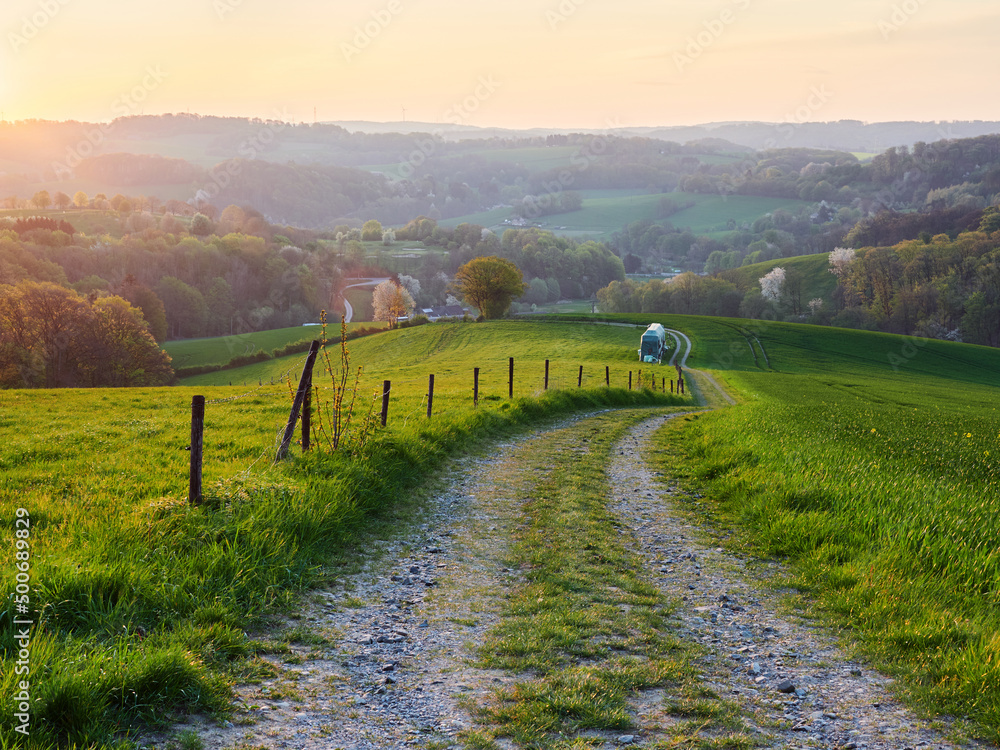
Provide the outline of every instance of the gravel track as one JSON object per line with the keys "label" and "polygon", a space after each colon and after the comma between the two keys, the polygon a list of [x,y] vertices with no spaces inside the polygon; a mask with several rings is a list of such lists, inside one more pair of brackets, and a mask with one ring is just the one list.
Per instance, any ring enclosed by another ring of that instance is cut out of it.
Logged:
{"label": "gravel track", "polygon": [[[505,542],[518,522],[519,500],[535,480],[518,454],[531,451],[535,434],[496,446],[490,456],[460,460],[430,501],[423,525],[386,542],[360,572],[346,578],[341,589],[315,592],[289,627],[304,628],[327,640],[293,645],[291,654],[268,657],[280,674],[257,684],[240,685],[233,719],[220,723],[200,718],[143,742],[146,747],[164,747],[169,737],[186,728],[197,731],[206,748],[352,748],[462,747],[457,733],[474,724],[468,709],[514,675],[477,669],[473,650],[498,618],[503,592],[519,583],[516,573],[504,567]],[[617,446],[607,469],[613,510],[624,520],[630,546],[645,562],[653,583],[679,603],[676,620],[680,636],[703,647],[704,680],[721,698],[738,703],[747,730],[768,747],[864,748],[869,750],[956,747],[891,696],[891,681],[843,653],[834,637],[787,606],[787,595],[766,583],[780,571],[774,563],[751,565],[715,546],[688,512],[698,497],[684,497],[642,460],[652,433],[672,417],[660,415],[638,424]],[[662,693],[653,691],[635,700],[634,746],[643,747],[665,738],[674,719],[661,710]],[[548,429],[580,423],[586,415]]]}

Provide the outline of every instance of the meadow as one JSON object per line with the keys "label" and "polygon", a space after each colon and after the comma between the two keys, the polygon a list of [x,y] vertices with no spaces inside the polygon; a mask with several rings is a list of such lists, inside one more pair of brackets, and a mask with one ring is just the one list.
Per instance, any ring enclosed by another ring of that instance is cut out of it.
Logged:
{"label": "meadow", "polygon": [[[269,353],[287,346],[310,341],[319,337],[321,330],[319,325],[313,326],[309,325],[245,333],[221,337],[177,340],[164,342],[163,349],[171,356],[174,369],[179,368],[226,364],[236,357],[253,355],[261,351]],[[373,324],[350,323],[348,327],[349,332],[364,327],[372,327]]]}
{"label": "meadow", "polygon": [[[288,384],[241,387],[199,385],[166,389],[3,392],[0,511],[10,531],[4,567],[0,646],[4,657],[0,689],[0,711],[15,714],[16,674],[14,521],[21,508],[29,521],[29,614],[37,624],[31,631],[31,740],[26,746],[127,747],[129,731],[163,720],[174,712],[227,711],[230,682],[254,677],[262,667],[253,657],[281,646],[245,635],[292,606],[298,594],[315,585],[333,585],[345,561],[381,524],[406,522],[414,497],[447,457],[553,417],[582,409],[683,404],[687,399],[605,385],[595,375],[580,389],[569,375],[554,368],[550,391],[543,393],[540,370],[542,353],[560,353],[594,369],[607,358],[625,386],[635,330],[605,328],[607,341],[566,334],[567,325],[454,323],[389,332],[350,342],[348,370],[366,364],[353,420],[337,452],[318,434],[318,449],[275,465],[274,454],[291,402]],[[204,503],[193,507],[187,501],[191,397],[206,396]],[[389,427],[383,430],[366,419],[382,377],[394,378]],[[332,380],[317,367],[317,410],[330,415]],[[507,397],[507,352],[524,355],[513,400]],[[262,363],[295,380],[304,356]],[[425,412],[427,373],[441,372],[432,419]],[[484,367],[480,404],[472,408],[472,367]],[[9,722],[0,727],[0,747],[12,747],[18,738]],[[339,365],[340,347],[333,347],[334,369]],[[219,382],[228,382],[229,372],[215,374]]]}
{"label": "meadow", "polygon": [[[992,742],[1000,740],[1000,530],[1000,412],[996,406],[1000,352],[989,348],[853,331],[827,331],[809,326],[701,319],[673,321],[692,336],[697,365],[711,369],[743,398],[739,406],[687,419],[661,433],[657,459],[711,499],[706,504],[720,522],[740,528],[739,545],[753,554],[790,560],[793,582],[871,658],[900,679],[903,693],[932,713],[949,713],[967,721]],[[751,355],[750,345],[757,347],[757,364]],[[733,338],[740,328],[750,336]]]}
{"label": "meadow", "polygon": [[[627,224],[639,220],[647,220],[659,223],[668,222],[679,228],[689,229],[696,234],[710,233],[727,233],[727,220],[732,219],[739,225],[752,222],[779,207],[794,211],[800,207],[810,205],[803,201],[752,196],[684,193],[650,193],[645,191],[609,190],[580,190],[584,205],[578,211],[548,215],[537,218],[531,222],[557,233],[589,239],[608,239],[612,233],[622,230]],[[502,229],[501,221],[510,215],[510,209],[496,209],[489,212],[459,217],[440,223],[454,227],[463,222],[479,223],[495,230]],[[665,197],[675,202],[692,201],[696,204],[663,220],[659,214],[660,203]]]}
{"label": "meadow", "polygon": [[831,300],[838,280],[829,270],[829,253],[814,254],[770,260],[724,271],[720,274],[723,279],[733,282],[742,289],[759,288],[758,280],[776,267],[782,267],[787,271],[794,269],[802,274],[804,281],[801,296],[804,309],[809,300],[817,298]]}
{"label": "meadow", "polygon": [[[254,655],[276,647],[245,635],[312,585],[334,585],[345,554],[394,513],[410,514],[409,501],[448,457],[560,414],[610,406],[666,406],[691,402],[627,387],[629,371],[637,372],[638,327],[592,325],[565,317],[485,323],[436,323],[348,341],[348,387],[357,393],[352,434],[371,436],[363,447],[347,436],[339,451],[317,450],[275,465],[272,458],[304,354],[191,378],[171,390],[3,391],[0,509],[7,520],[24,507],[31,518],[32,610],[44,623],[33,631],[33,712],[46,731],[36,741],[124,747],[123,729],[155,721],[167,711],[225,711],[230,681],[254,676]],[[651,459],[703,496],[690,510],[708,522],[733,528],[732,546],[756,555],[783,559],[814,612],[829,618],[876,663],[899,677],[900,689],[930,712],[954,713],[991,741],[1000,740],[1000,581],[998,467],[1000,423],[995,400],[1000,350],[805,325],[676,316],[603,316],[609,322],[644,325],[655,320],[686,332],[695,344],[690,366],[708,370],[737,396],[738,405],[674,421],[662,431]],[[205,503],[194,508],[186,503],[190,402],[193,394],[206,395]],[[14,634],[11,625],[13,553],[4,557],[3,676],[0,680],[0,710],[12,714]],[[385,378],[392,382],[388,429],[366,422]],[[322,363],[316,369],[317,405],[329,421],[332,379]],[[434,415],[426,417],[428,375],[435,374]],[[472,406],[473,367],[481,368],[479,409]],[[507,398],[507,363],[515,357],[515,394]],[[6,727],[0,730],[0,748],[16,739]],[[550,360],[550,391],[543,384],[545,359]],[[328,349],[336,373],[342,349]],[[611,389],[602,383],[605,365],[611,369]]]}

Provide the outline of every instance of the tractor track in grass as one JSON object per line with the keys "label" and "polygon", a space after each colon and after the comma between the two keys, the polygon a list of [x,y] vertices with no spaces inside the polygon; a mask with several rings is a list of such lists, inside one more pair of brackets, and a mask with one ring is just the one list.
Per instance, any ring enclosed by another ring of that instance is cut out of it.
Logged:
{"label": "tractor track in grass", "polygon": [[[360,571],[345,576],[335,588],[313,592],[297,615],[283,624],[288,649],[264,657],[272,674],[237,686],[232,717],[222,721],[198,718],[140,742],[145,747],[167,748],[183,730],[196,734],[204,748],[354,748],[467,748],[465,732],[477,726],[472,710],[523,676],[481,668],[477,649],[502,617],[506,593],[524,583],[522,573],[507,567],[508,543],[523,522],[521,502],[539,481],[530,459],[555,432],[579,436],[608,416],[581,415],[495,446],[489,455],[458,460],[429,496],[421,519],[377,546]],[[949,725],[940,719],[935,727],[919,719],[892,696],[892,682],[845,653],[834,635],[806,616],[808,603],[772,585],[783,573],[776,563],[751,561],[725,551],[703,526],[696,506],[705,499],[685,493],[652,466],[651,437],[666,421],[685,415],[658,413],[628,429],[612,450],[605,468],[608,506],[622,522],[616,533],[663,596],[677,604],[672,620],[675,636],[696,649],[704,687],[736,711],[737,723],[723,726],[708,718],[694,720],[678,711],[678,698],[667,686],[636,693],[631,702],[632,729],[585,732],[591,747],[806,747],[878,750],[957,748],[942,735]],[[697,390],[718,404],[725,391],[706,374],[688,370],[699,381]],[[577,450],[563,450],[558,462],[578,460]],[[517,746],[501,738],[494,746],[506,750]]]}

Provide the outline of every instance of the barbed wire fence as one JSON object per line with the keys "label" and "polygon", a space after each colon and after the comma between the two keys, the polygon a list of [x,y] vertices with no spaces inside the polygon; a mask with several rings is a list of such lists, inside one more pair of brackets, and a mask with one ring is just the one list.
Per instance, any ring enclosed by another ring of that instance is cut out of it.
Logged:
{"label": "barbed wire fence", "polygon": [[[269,456],[272,467],[286,457],[296,425],[301,422],[303,426],[302,447],[309,450],[309,438],[311,401],[314,394],[318,401],[319,389],[314,388],[312,377],[318,354],[327,342],[314,341],[308,355],[297,359],[283,372],[275,384],[273,376],[266,385],[261,379],[257,387],[237,395],[207,400],[202,396],[194,396],[192,400],[191,465],[189,491],[189,503],[200,504],[203,495],[201,481],[205,416],[204,411],[206,405],[229,406],[250,398],[292,399],[292,408],[288,418],[275,430],[274,437],[256,456],[247,467],[237,472],[226,481],[249,479],[254,469]],[[423,411],[431,419],[435,377],[431,375],[425,391],[416,406],[401,417],[404,430],[415,415]],[[360,372],[350,388],[345,381],[340,394],[341,400],[350,397],[352,404],[370,390],[366,387],[361,387]],[[388,408],[393,389],[391,381],[385,380],[382,386],[380,423],[384,428],[388,423]],[[532,390],[532,395],[537,398],[550,388],[549,361],[546,360],[543,387]],[[508,398],[514,398],[514,358],[508,358]],[[655,374],[648,387],[640,369],[637,384],[639,389],[657,390]],[[379,399],[379,391],[375,390],[367,417],[365,431],[371,426],[371,415]],[[475,383],[473,393],[473,406],[478,407],[479,368],[475,368]],[[678,367],[677,394],[684,394],[684,381],[682,373]],[[605,366],[602,380],[605,386],[611,387],[610,368]],[[292,387],[292,375],[297,371],[301,373],[298,388]],[[583,368],[581,364],[577,378],[577,387],[583,387]],[[287,384],[288,392],[269,390],[282,383]],[[334,377],[329,359],[324,356],[324,368]],[[633,370],[628,371],[628,389],[633,389]],[[670,379],[670,394],[675,393],[675,381]],[[666,378],[662,382],[662,389],[666,393]],[[318,403],[315,408],[322,409],[322,404]]]}

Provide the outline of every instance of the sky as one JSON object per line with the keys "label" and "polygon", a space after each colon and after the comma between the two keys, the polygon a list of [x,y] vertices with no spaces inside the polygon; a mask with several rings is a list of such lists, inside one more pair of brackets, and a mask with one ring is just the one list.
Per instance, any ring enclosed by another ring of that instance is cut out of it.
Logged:
{"label": "sky", "polygon": [[603,128],[681,125],[740,120],[783,122],[928,120],[1000,120],[1000,98],[994,95],[994,79],[1000,67],[996,0],[552,0],[228,0],[4,0],[0,20],[0,113],[6,120],[40,119],[106,122],[121,115],[178,112],[282,119],[297,122],[347,120],[444,122],[485,127]]}

